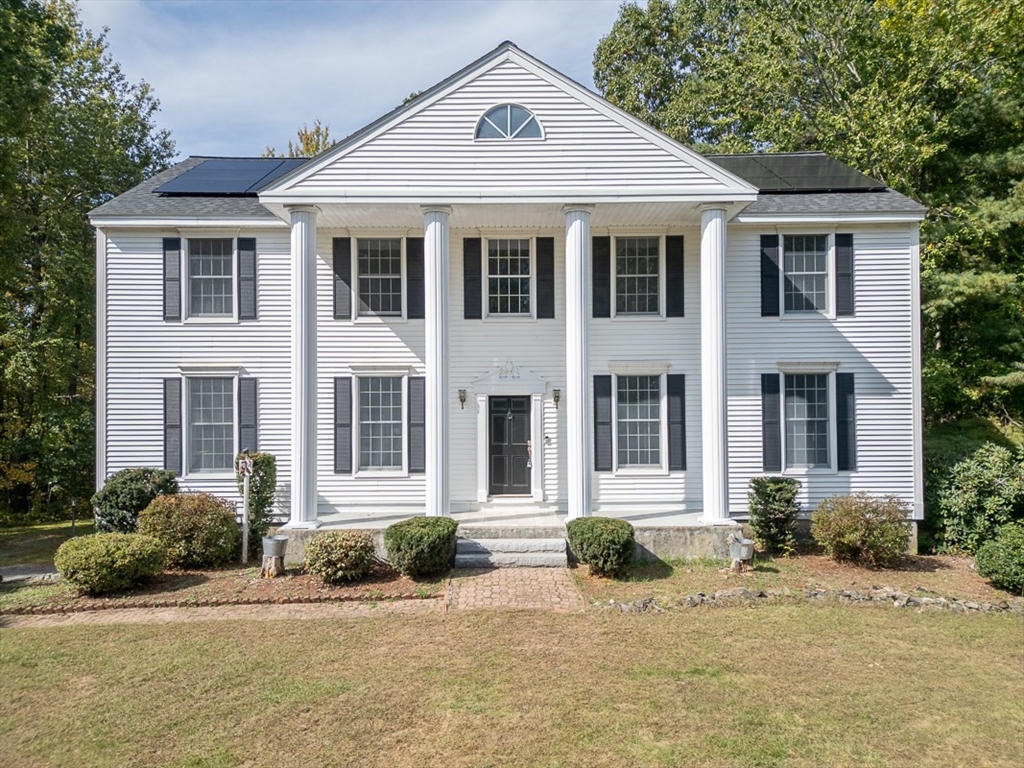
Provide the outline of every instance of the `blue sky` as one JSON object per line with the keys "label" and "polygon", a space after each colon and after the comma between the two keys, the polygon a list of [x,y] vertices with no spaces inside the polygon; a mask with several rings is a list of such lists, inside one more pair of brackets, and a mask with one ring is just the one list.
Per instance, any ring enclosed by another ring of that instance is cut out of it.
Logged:
{"label": "blue sky", "polygon": [[609,31],[617,15],[620,0],[249,0],[78,0],[83,25],[95,31],[108,26],[109,51],[131,82],[148,81],[161,103],[159,126],[170,129],[180,155],[259,155],[268,144],[282,150],[300,126],[321,118],[338,140],[399,105],[408,94],[428,88],[507,39],[587,87],[592,87],[592,57],[599,39]]}

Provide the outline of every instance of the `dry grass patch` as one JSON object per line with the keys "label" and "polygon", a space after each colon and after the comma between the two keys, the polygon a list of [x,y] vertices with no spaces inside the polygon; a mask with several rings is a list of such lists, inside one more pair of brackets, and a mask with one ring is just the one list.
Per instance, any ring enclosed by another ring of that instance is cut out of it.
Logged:
{"label": "dry grass patch", "polygon": [[1020,617],[996,615],[963,616],[777,604],[756,610],[706,611],[652,615],[485,612],[418,617],[384,616],[361,620],[144,625],[4,630],[0,666],[5,705],[0,716],[0,738],[9,764],[48,766],[479,766],[1020,766],[1024,751],[1019,736],[1024,720],[1024,629]]}

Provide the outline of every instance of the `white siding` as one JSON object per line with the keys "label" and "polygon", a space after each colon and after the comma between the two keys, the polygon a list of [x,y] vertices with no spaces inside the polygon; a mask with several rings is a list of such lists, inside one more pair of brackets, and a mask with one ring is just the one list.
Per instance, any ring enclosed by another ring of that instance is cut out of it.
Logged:
{"label": "white siding", "polygon": [[[396,189],[406,193],[424,189],[467,189],[482,193],[520,189],[538,192],[554,189],[582,189],[620,193],[631,187],[648,187],[678,194],[689,188],[727,190],[725,185],[512,61],[506,61],[477,76],[440,100],[337,158],[334,162],[289,188],[296,190],[345,190],[347,195],[370,189]],[[492,106],[512,102],[530,109],[545,129],[545,140],[473,141],[477,121]]]}

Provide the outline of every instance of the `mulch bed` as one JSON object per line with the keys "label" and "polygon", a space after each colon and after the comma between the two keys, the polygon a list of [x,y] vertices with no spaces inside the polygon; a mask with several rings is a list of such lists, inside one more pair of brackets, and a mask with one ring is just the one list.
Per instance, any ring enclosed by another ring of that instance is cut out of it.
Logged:
{"label": "mulch bed", "polygon": [[286,574],[272,579],[262,578],[258,567],[233,566],[220,569],[168,571],[126,592],[100,597],[77,596],[69,587],[55,585],[54,593],[36,600],[30,605],[9,607],[0,612],[8,614],[46,614],[137,607],[141,608],[336,602],[345,601],[378,601],[439,598],[444,594],[444,580],[420,581],[399,574],[381,563],[365,578],[352,584],[340,585],[325,585],[320,579],[295,568],[289,569]]}

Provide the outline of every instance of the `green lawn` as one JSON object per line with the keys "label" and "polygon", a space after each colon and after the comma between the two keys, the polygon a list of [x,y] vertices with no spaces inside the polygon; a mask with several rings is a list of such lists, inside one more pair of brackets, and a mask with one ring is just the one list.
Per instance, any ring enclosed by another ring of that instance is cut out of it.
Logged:
{"label": "green lawn", "polygon": [[[0,566],[35,564],[52,564],[54,554],[59,546],[71,536],[71,521],[20,527],[0,528]],[[95,527],[92,519],[76,522],[75,535],[87,535],[95,533]]]}
{"label": "green lawn", "polygon": [[570,615],[522,612],[471,612],[421,617],[387,616],[333,621],[215,622],[0,630],[0,734],[5,764],[33,766],[588,766],[1014,766],[1024,765],[1024,622],[1019,615],[922,613],[884,608],[789,604],[637,615],[602,610]]}

